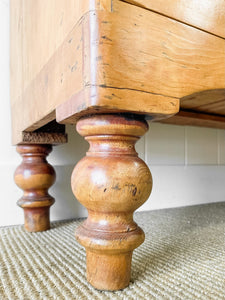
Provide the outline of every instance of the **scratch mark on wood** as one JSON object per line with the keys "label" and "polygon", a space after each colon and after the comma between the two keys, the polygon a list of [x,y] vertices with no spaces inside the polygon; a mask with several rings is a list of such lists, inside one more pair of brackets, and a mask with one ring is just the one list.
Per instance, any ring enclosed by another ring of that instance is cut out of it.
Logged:
{"label": "scratch mark on wood", "polygon": [[76,62],[71,68],[71,72],[74,72],[77,68],[78,62],[76,60]]}
{"label": "scratch mark on wood", "polygon": [[131,90],[139,92],[141,92],[149,94],[156,95],[164,97],[168,97],[176,99],[181,99],[178,97],[174,97],[173,95],[173,97],[166,95],[165,95],[158,93],[150,92],[137,89],[136,89],[121,87],[108,86],[104,84],[100,84],[99,87],[108,88],[122,90]]}
{"label": "scratch mark on wood", "polygon": [[137,191],[137,187],[135,187],[132,192],[132,195],[135,196]]}
{"label": "scratch mark on wood", "polygon": [[120,189],[118,182],[116,185],[111,188],[111,189],[116,190],[121,190],[121,187]]}
{"label": "scratch mark on wood", "polygon": [[62,26],[64,14],[63,12],[61,18],[60,22],[60,26]]}
{"label": "scratch mark on wood", "polygon": [[101,36],[101,38],[107,40],[107,41],[111,41],[112,43],[112,40],[106,36],[104,35],[105,36]]}
{"label": "scratch mark on wood", "polygon": [[120,99],[122,98],[118,96],[113,93],[112,92],[112,96],[116,97],[116,98]]}
{"label": "scratch mark on wood", "polygon": [[104,98],[111,100],[112,100],[113,97],[109,95],[105,95]]}

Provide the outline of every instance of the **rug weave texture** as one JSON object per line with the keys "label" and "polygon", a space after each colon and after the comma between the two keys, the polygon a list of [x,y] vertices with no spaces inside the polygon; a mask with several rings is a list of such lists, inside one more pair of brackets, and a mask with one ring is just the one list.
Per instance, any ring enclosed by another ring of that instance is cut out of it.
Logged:
{"label": "rug weave texture", "polygon": [[53,223],[51,230],[40,233],[26,233],[22,226],[5,227],[0,229],[0,299],[4,300],[65,299],[155,299],[177,299],[188,300],[201,299],[205,300],[212,299],[225,299],[225,203],[214,204],[137,213],[135,217],[136,222],[143,228],[146,234],[145,242],[133,254],[131,285],[122,291],[112,292],[103,292],[96,290],[86,282],[85,273],[85,251],[76,241],[74,237],[74,231],[81,221],[73,220]]}

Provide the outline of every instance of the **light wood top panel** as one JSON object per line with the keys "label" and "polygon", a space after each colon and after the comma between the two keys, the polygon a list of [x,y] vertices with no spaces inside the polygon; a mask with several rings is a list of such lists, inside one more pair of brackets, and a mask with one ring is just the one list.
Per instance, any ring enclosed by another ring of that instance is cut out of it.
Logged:
{"label": "light wood top panel", "polygon": [[[91,58],[84,61],[84,88],[102,87],[106,89],[123,90],[127,92],[127,97],[119,100],[126,104],[127,110],[139,112],[138,106],[142,108],[142,113],[156,117],[150,107],[155,95],[161,96],[161,101],[170,99],[177,100],[191,94],[211,89],[223,89],[225,84],[225,73],[223,63],[225,56],[225,40],[220,38],[150,11],[120,1],[114,3],[114,13],[101,12],[94,14],[90,13],[84,26],[87,30],[85,36],[84,44],[85,57]],[[100,98],[92,98],[90,102],[85,101],[75,111],[76,103],[72,106],[71,98],[66,109],[66,102],[57,111],[58,121],[74,122],[74,114],[79,114],[95,105],[112,109],[119,108],[118,99],[113,92]],[[129,99],[129,93],[133,91],[142,92],[136,102],[132,103]],[[98,32],[87,31],[93,23],[98,23]],[[141,102],[143,91],[147,94],[145,101]]]}
{"label": "light wood top panel", "polygon": [[[190,94],[211,89],[225,88],[225,72],[224,68],[225,56],[225,40],[214,36],[197,29],[170,19],[150,11],[119,1],[117,13],[108,16],[104,15],[100,22],[99,30],[103,32],[100,36],[108,38],[100,38],[99,45],[99,56],[102,52],[102,61],[98,60],[99,74],[98,81],[108,86],[119,86],[152,92],[174,97],[181,98]],[[100,77],[102,73],[106,73],[104,79]]]}
{"label": "light wood top panel", "polygon": [[154,11],[163,15],[167,16],[203,30],[219,36],[225,38],[225,0],[161,0],[124,0],[126,2]]}
{"label": "light wood top panel", "polygon": [[[58,121],[74,122],[74,115],[80,116],[84,114],[95,112],[125,111],[145,114],[153,118],[160,118],[176,113],[179,108],[179,99],[194,93],[224,88],[225,77],[223,64],[225,49],[225,44],[223,39],[146,9],[115,0],[111,8],[111,0],[93,1],[89,0],[81,1],[69,0],[70,5],[65,7],[65,2],[54,0],[48,0],[58,13],[53,16],[48,12],[53,10],[44,5],[42,0],[37,0],[34,7],[41,12],[47,9],[48,13],[40,17],[40,26],[37,26],[39,15],[37,11],[33,12],[32,0],[12,0],[15,4],[20,3],[21,7],[11,11],[17,21],[12,21],[11,32],[12,38],[11,49],[12,86],[11,84],[14,142],[19,142],[22,130],[33,131],[55,118],[54,112],[56,108]],[[26,4],[34,15],[33,22],[28,13],[23,17]],[[60,30],[61,20],[69,24]],[[35,47],[35,42],[39,48],[40,56]],[[59,20],[63,8],[65,13]],[[13,51],[17,45],[19,49]],[[18,57],[22,58],[18,64]],[[74,11],[77,4],[77,12]]]}

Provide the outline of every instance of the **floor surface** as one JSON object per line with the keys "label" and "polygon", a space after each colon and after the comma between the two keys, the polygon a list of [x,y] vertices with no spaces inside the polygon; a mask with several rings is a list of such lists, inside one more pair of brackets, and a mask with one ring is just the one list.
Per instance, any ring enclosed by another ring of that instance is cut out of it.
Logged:
{"label": "floor surface", "polygon": [[51,230],[40,233],[28,233],[24,231],[23,226],[14,226],[0,229],[0,299],[24,300],[41,299],[130,299],[180,299],[185,300],[192,299],[225,299],[225,203],[213,204],[137,213],[134,218],[146,233],[146,240],[138,249],[134,251],[132,269],[132,277],[130,286],[122,291],[112,292],[102,292],[96,290],[86,282],[85,273],[85,251],[76,241],[74,237],[74,231],[80,222],[79,220],[53,223]]}

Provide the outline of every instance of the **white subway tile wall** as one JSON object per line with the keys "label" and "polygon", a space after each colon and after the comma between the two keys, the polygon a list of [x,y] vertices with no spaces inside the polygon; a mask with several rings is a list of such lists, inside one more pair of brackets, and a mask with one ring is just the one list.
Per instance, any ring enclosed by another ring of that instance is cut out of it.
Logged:
{"label": "white subway tile wall", "polygon": [[[149,166],[153,176],[153,189],[150,199],[139,210],[148,210],[221,201],[225,201],[225,130],[194,127],[188,127],[151,123],[149,132],[137,144],[136,148],[140,156]],[[0,160],[0,180],[1,184],[0,197],[2,204],[0,212],[0,226],[19,224],[23,222],[23,210],[16,206],[16,201],[22,196],[22,191],[14,185],[13,176],[14,171],[21,161],[21,157],[16,153],[15,148],[11,146],[11,130],[9,88],[9,0],[0,0],[0,35],[1,39],[0,56],[0,97],[1,101],[0,120],[1,135]],[[87,212],[74,197],[71,191],[70,182],[71,173],[75,164],[84,156],[89,144],[77,134],[74,126],[67,126],[69,144],[55,147],[47,160],[56,168],[57,178],[56,183],[50,188],[50,193],[57,200],[51,209],[51,220],[58,220],[86,216]]]}
{"label": "white subway tile wall", "polygon": [[218,165],[218,147],[219,147],[217,135],[217,129],[204,128],[200,127],[194,127],[190,126],[186,128],[186,147],[185,152],[186,150],[186,165]]}
{"label": "white subway tile wall", "polygon": [[225,130],[220,130],[216,131],[218,132],[218,161],[219,165],[225,165]]}
{"label": "white subway tile wall", "polygon": [[156,123],[150,123],[149,130],[146,136],[145,141],[146,145],[145,150],[145,159],[148,165],[184,165],[185,161],[185,127],[173,125],[174,126]]}
{"label": "white subway tile wall", "polygon": [[147,201],[138,210],[142,211],[174,207],[194,205],[205,203],[208,203],[225,201],[225,166],[200,165],[198,166],[149,166],[153,177],[153,187],[151,195]]}
{"label": "white subway tile wall", "polygon": [[137,142],[135,147],[136,151],[137,152],[139,157],[143,160],[145,161],[145,154],[146,140],[144,135],[142,138],[137,141],[139,142]]}

